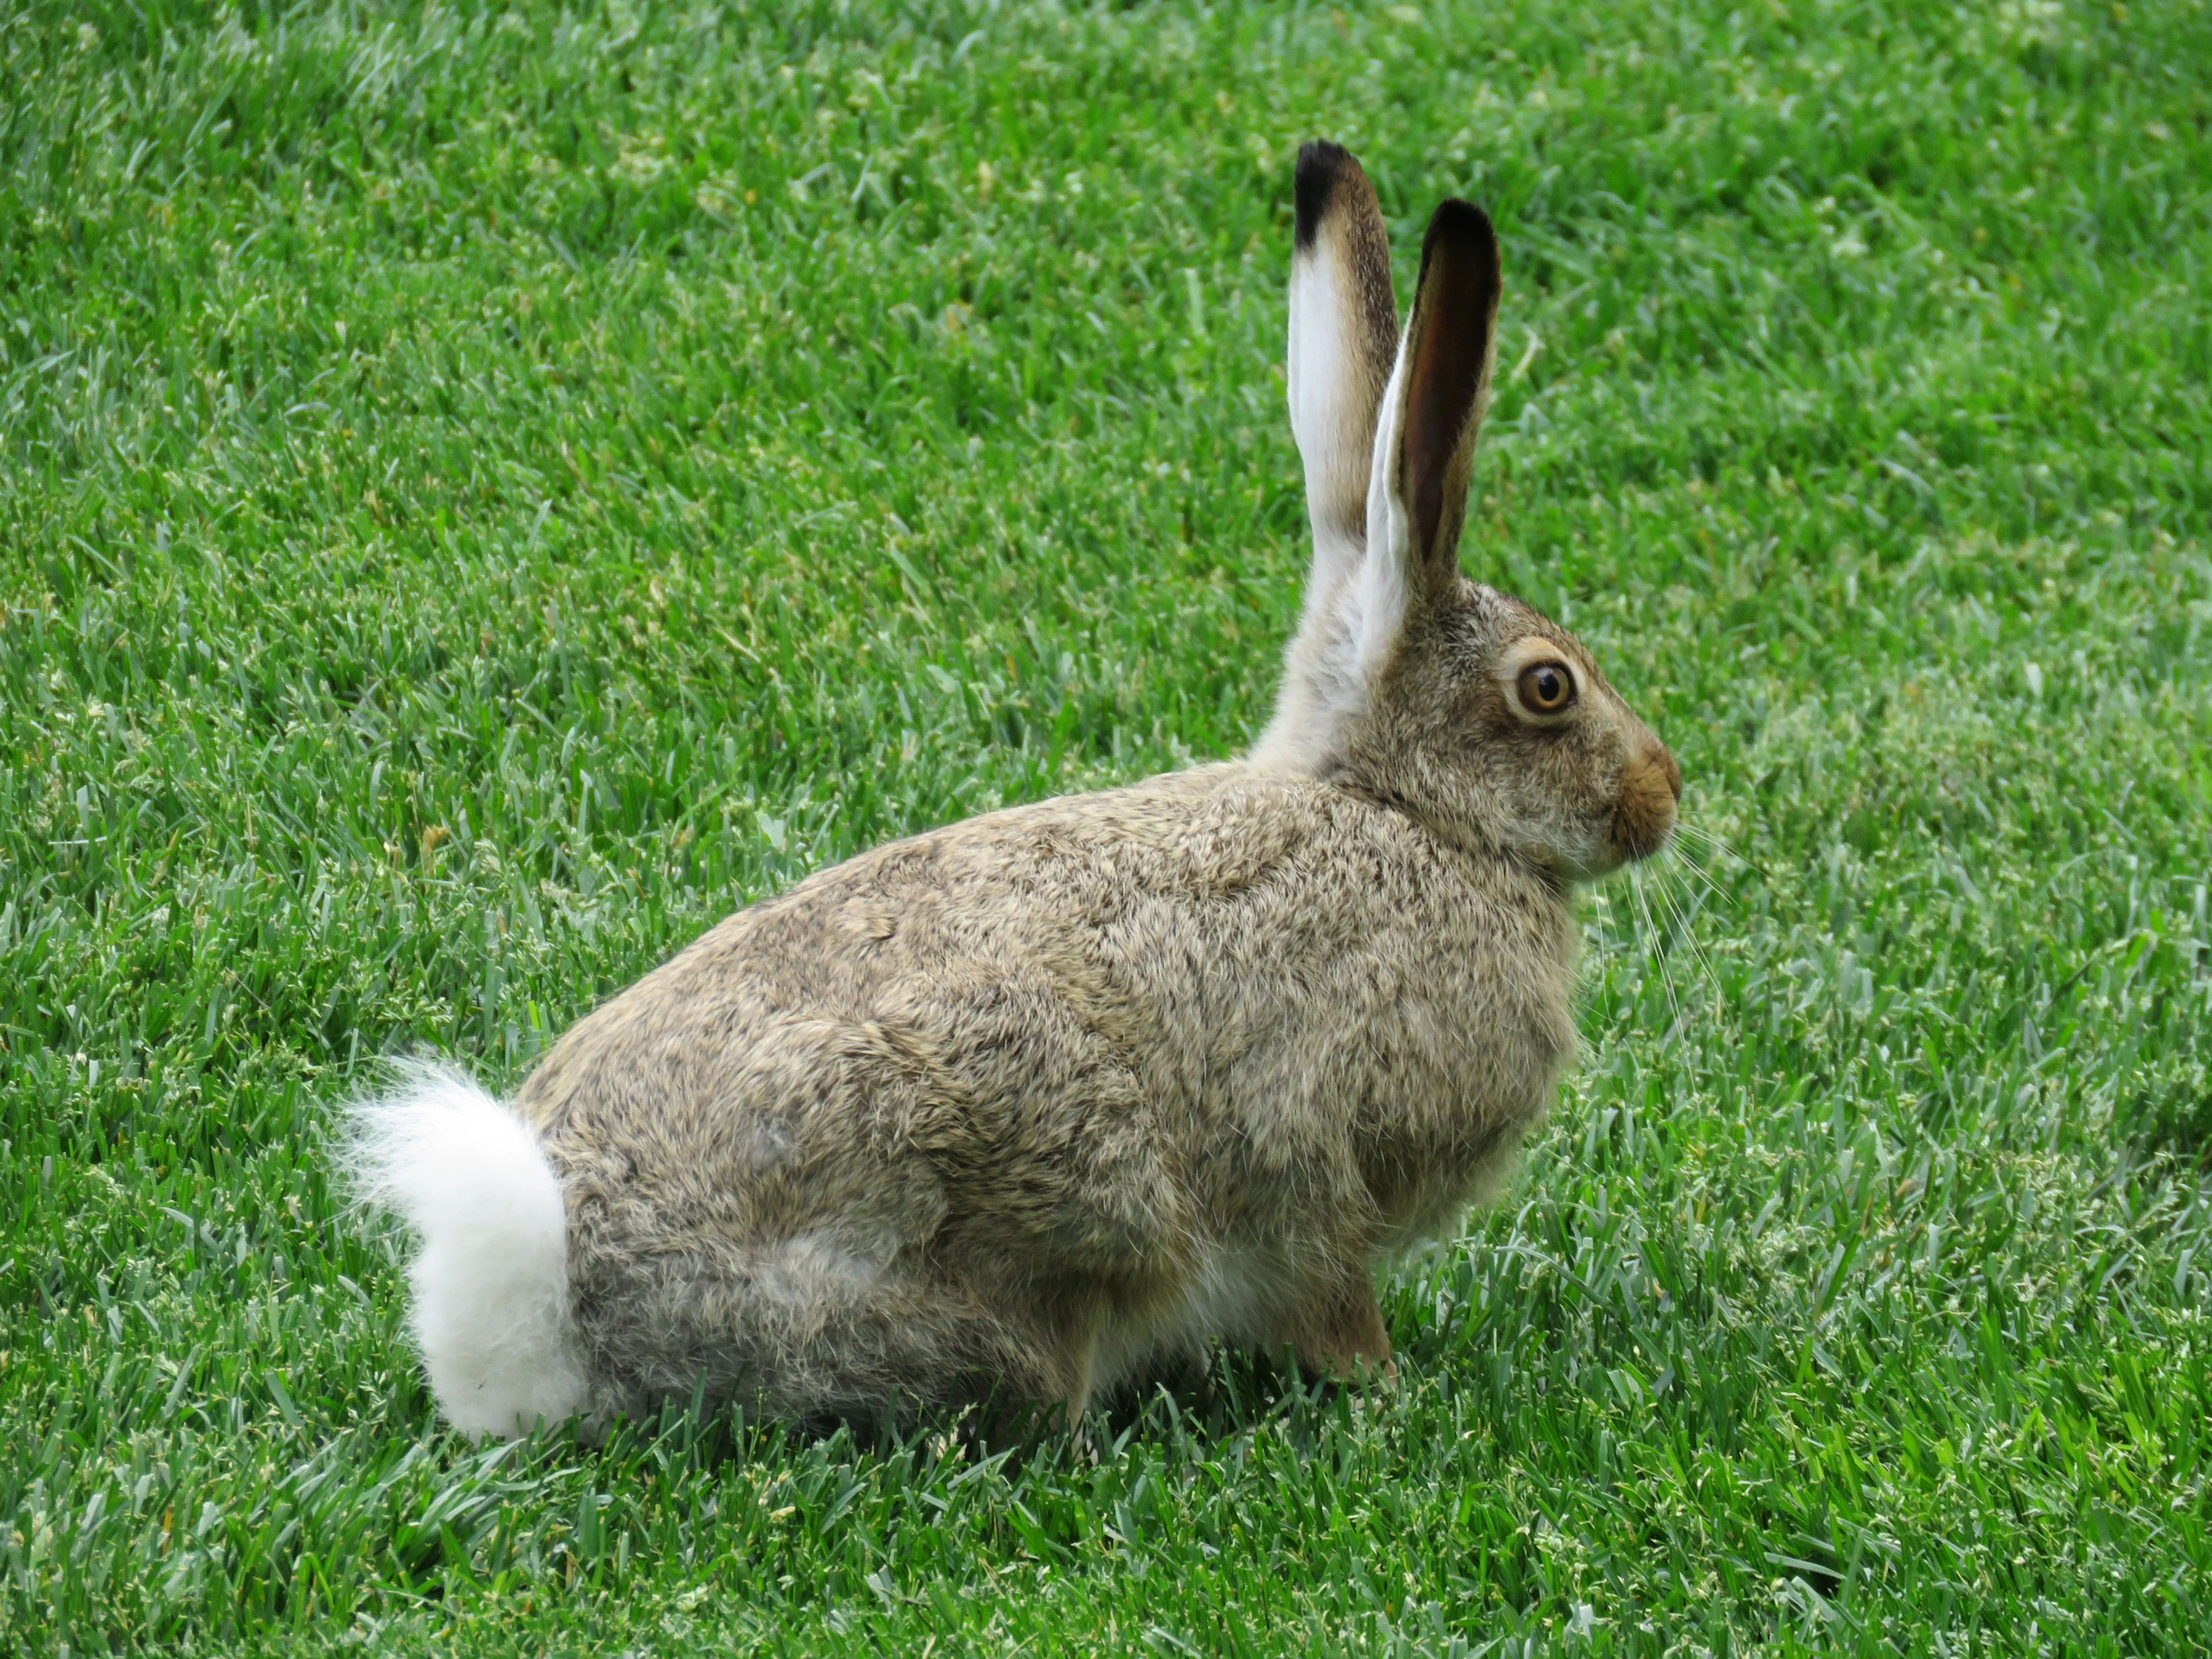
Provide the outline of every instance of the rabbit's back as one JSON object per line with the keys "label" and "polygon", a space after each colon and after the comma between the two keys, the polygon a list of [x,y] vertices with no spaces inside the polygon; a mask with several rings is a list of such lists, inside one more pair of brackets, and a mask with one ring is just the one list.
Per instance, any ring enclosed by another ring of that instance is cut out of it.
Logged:
{"label": "rabbit's back", "polygon": [[[733,916],[572,1030],[527,1082],[519,1100],[562,1172],[571,1217],[571,1272],[586,1344],[619,1398],[687,1390],[702,1369],[718,1393],[756,1394],[784,1416],[855,1410],[920,1376],[998,1376],[1036,1399],[1082,1392],[1106,1377],[1050,1376],[1053,1354],[1090,1346],[1122,1370],[1158,1346],[1217,1334],[1264,1339],[1272,1297],[1443,1225],[1541,1110],[1569,1046],[1565,912],[1539,876],[1454,847],[1401,814],[1326,784],[1226,764],[994,814],[867,853]],[[1047,1327],[1072,1319],[1091,1329],[1064,1343]]]}

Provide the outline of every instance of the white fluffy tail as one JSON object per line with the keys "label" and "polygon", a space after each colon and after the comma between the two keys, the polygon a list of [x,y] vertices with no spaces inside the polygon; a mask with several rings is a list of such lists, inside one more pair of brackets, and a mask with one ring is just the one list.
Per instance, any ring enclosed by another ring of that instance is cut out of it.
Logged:
{"label": "white fluffy tail", "polygon": [[458,1071],[424,1062],[400,1062],[398,1091],[354,1107],[350,1168],[361,1198],[404,1219],[418,1242],[408,1273],[412,1293],[410,1324],[440,1409],[454,1427],[472,1435],[512,1436],[529,1431],[539,1418],[557,1423],[585,1409],[588,1393],[569,1300],[566,1214],[560,1184],[532,1128]]}

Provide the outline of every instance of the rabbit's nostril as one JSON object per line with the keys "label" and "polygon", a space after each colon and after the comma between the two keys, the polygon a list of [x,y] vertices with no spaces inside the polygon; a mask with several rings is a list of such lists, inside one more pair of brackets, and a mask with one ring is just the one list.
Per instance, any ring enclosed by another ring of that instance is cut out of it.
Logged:
{"label": "rabbit's nostril", "polygon": [[1682,774],[1678,762],[1669,750],[1662,748],[1659,751],[1666,778],[1674,800],[1678,805],[1681,798],[1683,790]]}

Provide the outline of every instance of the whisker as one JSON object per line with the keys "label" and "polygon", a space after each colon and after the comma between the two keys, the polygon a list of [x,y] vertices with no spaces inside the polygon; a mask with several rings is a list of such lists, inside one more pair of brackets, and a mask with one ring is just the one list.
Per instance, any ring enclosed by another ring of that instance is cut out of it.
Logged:
{"label": "whisker", "polygon": [[1670,860],[1667,867],[1678,872],[1695,884],[1704,895],[1716,900],[1725,900],[1728,895],[1704,868],[1677,854]]}
{"label": "whisker", "polygon": [[1696,845],[1710,855],[1725,860],[1764,878],[1768,874],[1762,865],[1741,854],[1720,836],[1702,825],[1678,819],[1674,830],[1675,836]]}
{"label": "whisker", "polygon": [[1670,977],[1659,964],[1656,948],[1657,928],[1644,891],[1640,872],[1632,866],[1629,871],[1631,893],[1642,920],[1645,941],[1644,956],[1647,974],[1655,971],[1669,1006],[1671,1017],[1667,1036],[1670,1041],[1681,1024],[1681,1010]]}
{"label": "whisker", "polygon": [[1726,845],[1723,838],[1701,821],[1686,817],[1678,817],[1674,828],[1677,834],[1687,836],[1708,844],[1720,846]]}
{"label": "whisker", "polygon": [[1670,898],[1663,888],[1656,888],[1655,897],[1670,913],[1671,923],[1689,953],[1693,966],[1717,1002],[1723,992],[1718,976],[1711,959],[1698,940],[1693,928],[1694,917],[1702,911],[1705,895],[1692,889],[1684,893],[1679,902]]}
{"label": "whisker", "polygon": [[1709,899],[1719,899],[1724,896],[1723,890],[1703,870],[1686,860],[1671,860],[1668,867],[1685,878],[1687,884],[1686,890],[1700,907]]}
{"label": "whisker", "polygon": [[1692,848],[1701,858],[1707,860],[1732,860],[1737,857],[1729,847],[1715,836],[1695,824],[1678,822],[1674,833],[1674,844],[1686,857]]}
{"label": "whisker", "polygon": [[1690,943],[1686,929],[1682,927],[1662,884],[1655,878],[1649,890],[1648,901],[1658,914],[1662,937],[1667,943],[1667,958],[1662,968],[1669,989],[1669,1000],[1674,1014],[1669,1033],[1670,1039],[1686,1028],[1689,1013],[1695,1005],[1694,994],[1687,1007],[1683,1000],[1686,991],[1678,967],[1676,943]]}

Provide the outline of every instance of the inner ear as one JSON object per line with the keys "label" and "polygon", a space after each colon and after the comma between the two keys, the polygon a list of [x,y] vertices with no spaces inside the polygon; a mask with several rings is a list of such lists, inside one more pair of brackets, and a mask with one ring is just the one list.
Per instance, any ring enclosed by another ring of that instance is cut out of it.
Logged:
{"label": "inner ear", "polygon": [[1471,475],[1474,443],[1486,395],[1494,352],[1494,322],[1502,282],[1496,235],[1486,214],[1464,202],[1448,198],[1437,210],[1427,232],[1409,337],[1400,495],[1410,514],[1413,557],[1423,566],[1441,564],[1455,556]]}

